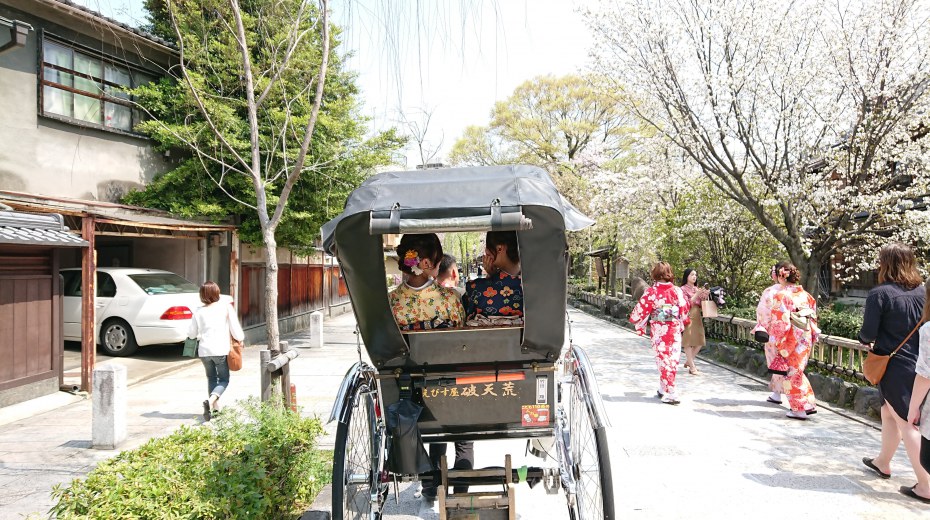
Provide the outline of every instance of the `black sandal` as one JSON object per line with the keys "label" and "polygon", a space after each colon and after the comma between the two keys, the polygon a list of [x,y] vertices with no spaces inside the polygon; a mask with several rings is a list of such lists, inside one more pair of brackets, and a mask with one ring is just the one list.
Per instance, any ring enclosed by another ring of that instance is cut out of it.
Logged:
{"label": "black sandal", "polygon": [[865,457],[862,458],[862,463],[869,468],[876,472],[880,478],[885,479],[890,479],[892,474],[882,472],[873,462],[874,459]]}

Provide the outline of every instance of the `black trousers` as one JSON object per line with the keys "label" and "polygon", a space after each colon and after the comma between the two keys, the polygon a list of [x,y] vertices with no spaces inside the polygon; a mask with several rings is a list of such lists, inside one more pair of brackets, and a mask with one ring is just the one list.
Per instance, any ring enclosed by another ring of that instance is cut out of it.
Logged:
{"label": "black trousers", "polygon": [[[455,462],[451,469],[473,469],[474,465],[474,443],[471,441],[460,441],[454,443],[455,447]],[[430,460],[434,467],[439,468],[441,459],[447,452],[447,443],[431,443],[429,446],[429,454]],[[431,484],[423,486],[423,494],[429,496],[435,496],[440,482],[440,471],[436,470],[433,474],[433,479]],[[468,491],[468,486],[457,486],[453,488],[455,493],[464,493]]]}
{"label": "black trousers", "polygon": [[[920,457],[920,464],[926,471],[930,472],[930,440],[929,438],[921,436]],[[921,420],[925,420],[922,417]],[[930,420],[928,417],[927,420]]]}

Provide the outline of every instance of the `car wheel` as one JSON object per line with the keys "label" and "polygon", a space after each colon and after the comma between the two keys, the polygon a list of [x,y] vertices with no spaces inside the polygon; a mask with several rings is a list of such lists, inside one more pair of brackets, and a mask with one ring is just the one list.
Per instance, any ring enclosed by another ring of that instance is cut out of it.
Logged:
{"label": "car wheel", "polygon": [[104,323],[100,335],[100,342],[105,353],[112,356],[119,357],[130,356],[135,353],[138,348],[132,329],[124,320],[118,319],[112,319]]}

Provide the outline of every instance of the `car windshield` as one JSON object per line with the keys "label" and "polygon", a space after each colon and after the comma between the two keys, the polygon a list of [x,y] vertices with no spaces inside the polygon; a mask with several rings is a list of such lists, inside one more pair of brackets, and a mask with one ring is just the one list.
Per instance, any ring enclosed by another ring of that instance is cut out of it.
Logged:
{"label": "car windshield", "polygon": [[128,275],[128,277],[141,287],[147,294],[152,295],[164,294],[195,293],[199,290],[197,286],[185,279],[173,273],[152,273],[150,274],[138,274]]}

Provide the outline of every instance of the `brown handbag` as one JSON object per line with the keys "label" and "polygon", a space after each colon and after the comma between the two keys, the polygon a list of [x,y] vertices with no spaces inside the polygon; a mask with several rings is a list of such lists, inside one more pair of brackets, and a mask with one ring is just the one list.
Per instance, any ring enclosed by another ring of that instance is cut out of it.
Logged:
{"label": "brown handbag", "polygon": [[243,343],[235,339],[230,336],[230,351],[227,357],[227,362],[228,366],[231,371],[239,371],[242,367],[242,355]]}
{"label": "brown handbag", "polygon": [[890,360],[907,342],[910,338],[921,326],[923,322],[918,323],[895,350],[888,355],[879,355],[872,352],[868,353],[862,367],[865,378],[873,385],[878,385],[885,373]]}
{"label": "brown handbag", "polygon": [[[227,357],[227,364],[230,371],[239,371],[242,367],[242,358],[243,342],[235,339],[230,333],[230,351]],[[230,318],[229,314],[227,314],[228,325],[229,324]]]}

